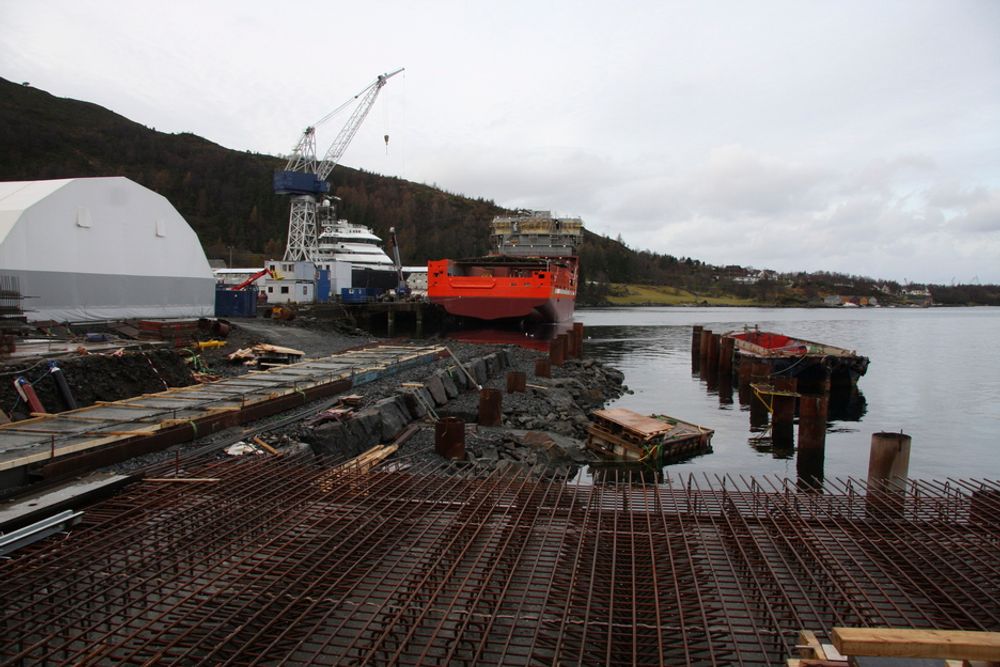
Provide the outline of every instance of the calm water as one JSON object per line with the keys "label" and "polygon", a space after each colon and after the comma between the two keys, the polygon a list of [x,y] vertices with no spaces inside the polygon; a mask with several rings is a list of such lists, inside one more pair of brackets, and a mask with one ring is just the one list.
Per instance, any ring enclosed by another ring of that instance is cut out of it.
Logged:
{"label": "calm water", "polygon": [[795,458],[777,455],[754,440],[758,434],[750,429],[748,408],[741,407],[734,391],[734,404],[721,404],[718,392],[709,390],[705,381],[692,374],[690,348],[692,324],[701,324],[718,333],[749,325],[851,349],[871,358],[870,368],[857,384],[865,400],[864,414],[834,418],[828,423],[825,469],[827,477],[866,476],[871,435],[880,431],[901,431],[912,436],[910,477],[947,477],[1000,478],[1000,308],[874,309],[632,308],[578,310],[575,319],[586,324],[585,354],[621,369],[633,394],[622,397],[614,405],[645,413],[665,413],[715,429],[713,452],[667,468],[671,472],[694,472],[796,475]]}

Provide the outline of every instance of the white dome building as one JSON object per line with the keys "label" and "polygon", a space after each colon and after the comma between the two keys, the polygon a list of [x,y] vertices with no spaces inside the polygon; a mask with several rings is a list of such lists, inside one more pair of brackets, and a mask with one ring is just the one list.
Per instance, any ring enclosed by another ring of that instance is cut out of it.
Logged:
{"label": "white dome building", "polygon": [[210,317],[214,315],[214,277],[195,232],[166,198],[126,178],[108,177],[40,181],[0,182],[0,279],[9,276],[17,280],[28,320],[70,322],[113,319]]}

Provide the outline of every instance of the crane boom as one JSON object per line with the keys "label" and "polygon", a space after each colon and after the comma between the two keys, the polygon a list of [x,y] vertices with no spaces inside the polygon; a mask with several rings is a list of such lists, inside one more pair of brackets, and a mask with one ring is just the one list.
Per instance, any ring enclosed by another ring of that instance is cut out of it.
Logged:
{"label": "crane boom", "polygon": [[403,67],[390,73],[378,76],[375,82],[357,96],[365,95],[362,99],[318,166],[316,170],[318,176],[322,181],[327,178],[340,159],[372,107],[381,89],[387,83],[388,79],[403,71]]}
{"label": "crane boom", "polygon": [[[274,191],[278,194],[288,194],[292,196],[290,211],[288,239],[284,257],[285,261],[307,260],[315,256],[318,242],[316,219],[317,197],[329,192],[330,186],[326,179],[337,164],[372,107],[381,89],[390,78],[402,72],[404,67],[380,76],[367,87],[314,124],[306,128],[292,152],[284,170],[274,172]],[[347,122],[321,160],[317,160],[315,132],[316,127],[329,119],[360,98],[358,103]]]}

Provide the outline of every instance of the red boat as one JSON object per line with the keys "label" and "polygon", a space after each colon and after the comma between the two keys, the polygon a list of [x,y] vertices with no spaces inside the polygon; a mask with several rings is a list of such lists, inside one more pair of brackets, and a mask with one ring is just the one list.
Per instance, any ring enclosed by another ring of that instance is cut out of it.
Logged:
{"label": "red boat", "polygon": [[554,218],[547,212],[537,211],[514,217],[497,217],[492,224],[492,235],[496,253],[487,257],[465,260],[433,260],[428,263],[428,298],[453,315],[484,320],[493,320],[530,317],[545,322],[562,322],[572,318],[578,281],[578,261],[574,251],[582,236],[582,222],[577,218]]}

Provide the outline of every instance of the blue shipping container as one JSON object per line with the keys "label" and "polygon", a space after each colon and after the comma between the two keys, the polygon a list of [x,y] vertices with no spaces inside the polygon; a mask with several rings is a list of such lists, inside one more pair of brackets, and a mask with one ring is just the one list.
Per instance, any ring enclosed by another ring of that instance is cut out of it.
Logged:
{"label": "blue shipping container", "polygon": [[252,286],[243,290],[236,291],[222,287],[217,287],[215,297],[215,316],[224,318],[233,317],[257,317],[257,305],[258,289]]}
{"label": "blue shipping container", "polygon": [[341,288],[341,299],[344,304],[357,304],[373,302],[377,300],[384,290],[380,288]]}

